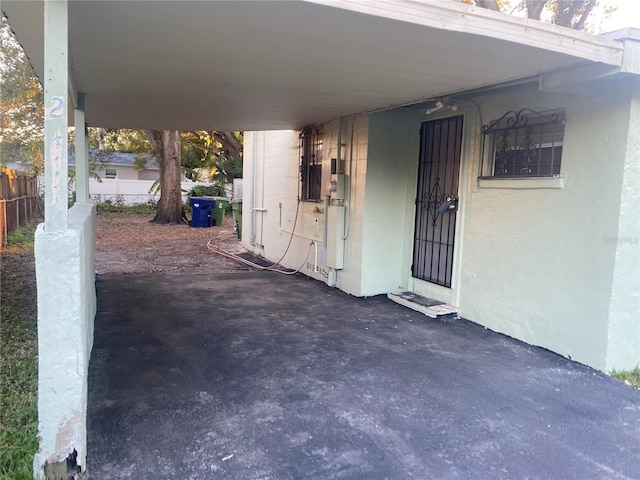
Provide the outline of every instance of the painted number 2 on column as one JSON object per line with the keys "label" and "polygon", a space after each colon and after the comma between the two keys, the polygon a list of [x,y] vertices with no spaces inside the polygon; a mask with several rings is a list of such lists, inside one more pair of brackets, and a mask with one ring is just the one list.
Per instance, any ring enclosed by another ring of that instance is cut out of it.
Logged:
{"label": "painted number 2 on column", "polygon": [[63,97],[59,96],[54,96],[51,100],[51,106],[47,110],[47,118],[61,118],[64,113],[64,109],[65,101]]}

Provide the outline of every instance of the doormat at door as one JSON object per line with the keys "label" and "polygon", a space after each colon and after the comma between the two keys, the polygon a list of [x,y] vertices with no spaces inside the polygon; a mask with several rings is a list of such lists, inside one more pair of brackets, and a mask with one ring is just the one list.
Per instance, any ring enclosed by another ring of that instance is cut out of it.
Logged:
{"label": "doormat at door", "polygon": [[386,296],[394,302],[422,313],[432,318],[435,318],[442,315],[457,313],[457,308],[444,302],[422,296],[411,292],[406,291],[402,292],[396,292],[390,293]]}

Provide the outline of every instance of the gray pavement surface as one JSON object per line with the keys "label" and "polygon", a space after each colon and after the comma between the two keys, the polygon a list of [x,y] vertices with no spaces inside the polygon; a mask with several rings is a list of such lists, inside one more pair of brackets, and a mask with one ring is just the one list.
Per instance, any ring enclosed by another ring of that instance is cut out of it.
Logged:
{"label": "gray pavement surface", "polygon": [[101,276],[97,281],[99,309],[95,325],[95,343],[90,365],[88,423],[88,470],[90,479],[265,479],[640,479],[640,392],[589,368],[490,331],[460,318],[431,319],[380,297],[358,299],[302,276],[286,276],[271,272],[246,272],[214,275]]}

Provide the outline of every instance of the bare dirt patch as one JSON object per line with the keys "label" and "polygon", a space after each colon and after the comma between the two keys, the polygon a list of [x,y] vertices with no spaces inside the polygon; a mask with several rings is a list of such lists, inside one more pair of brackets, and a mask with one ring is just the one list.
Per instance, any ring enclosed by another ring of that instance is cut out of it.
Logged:
{"label": "bare dirt patch", "polygon": [[95,266],[97,274],[182,273],[203,273],[245,271],[247,267],[211,252],[207,247],[207,242],[212,238],[214,243],[229,251],[236,253],[244,251],[233,229],[232,217],[227,216],[222,226],[207,228],[196,228],[185,225],[161,225],[150,222],[151,216],[119,213],[97,213]]}

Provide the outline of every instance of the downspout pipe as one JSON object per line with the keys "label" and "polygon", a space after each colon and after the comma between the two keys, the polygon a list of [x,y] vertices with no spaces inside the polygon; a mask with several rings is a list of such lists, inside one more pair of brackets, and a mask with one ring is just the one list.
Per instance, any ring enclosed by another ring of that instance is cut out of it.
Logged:
{"label": "downspout pipe", "polygon": [[[336,170],[339,174],[341,167],[342,141],[342,118],[338,117],[337,122],[337,137]],[[324,241],[323,245],[325,258],[326,260],[328,244],[328,225],[329,219],[328,210],[332,204],[331,196],[327,194],[326,199],[325,212],[328,212],[325,216]],[[337,270],[330,267],[326,282],[328,286],[333,287],[337,284]],[[317,251],[317,245],[316,247],[316,253]]]}
{"label": "downspout pipe", "polygon": [[251,219],[251,227],[249,239],[250,245],[254,247],[256,246],[255,241],[255,199],[257,190],[256,181],[257,156],[256,145],[256,138],[257,132],[253,131],[252,134],[252,153],[253,157],[252,168],[252,192],[250,205]]}
{"label": "downspout pipe", "polygon": [[[261,216],[265,211],[266,213],[265,202],[265,187],[266,155],[266,132],[262,131],[262,150],[263,152],[262,157],[261,180],[261,201],[260,208],[255,207],[255,211],[261,212]],[[264,240],[264,217],[262,215],[261,219],[261,232],[259,248],[264,248],[264,245],[262,243]]]}
{"label": "downspout pipe", "polygon": [[338,117],[337,122],[337,152],[336,156],[337,160],[337,165],[336,165],[338,172],[340,168],[341,152],[341,117]]}

